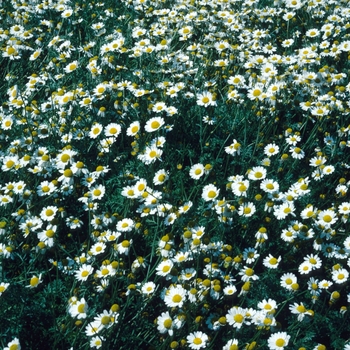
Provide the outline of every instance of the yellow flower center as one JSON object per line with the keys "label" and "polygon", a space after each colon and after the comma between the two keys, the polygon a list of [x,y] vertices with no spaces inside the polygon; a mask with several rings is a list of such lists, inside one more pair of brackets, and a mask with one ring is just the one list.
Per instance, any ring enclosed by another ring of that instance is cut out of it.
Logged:
{"label": "yellow flower center", "polygon": [[101,324],[106,325],[108,325],[111,321],[111,317],[109,316],[103,316],[101,320]]}
{"label": "yellow flower center", "polygon": [[30,285],[33,287],[37,286],[39,282],[39,278],[35,276],[33,277],[32,277],[30,281]]}
{"label": "yellow flower center", "polygon": [[200,338],[196,337],[195,339],[194,337],[193,343],[197,345],[198,345],[202,344],[202,340]]}
{"label": "yellow flower center", "polygon": [[242,183],[239,187],[239,191],[241,192],[245,192],[247,189],[247,187],[243,184]]}
{"label": "yellow flower center", "polygon": [[9,169],[13,167],[15,163],[14,161],[10,160],[6,162],[6,167]]}
{"label": "yellow flower center", "polygon": [[71,169],[66,169],[63,174],[65,177],[72,177],[73,175],[73,173]]}
{"label": "yellow flower center", "polygon": [[177,294],[175,294],[172,299],[172,301],[176,303],[180,303],[182,300],[182,299],[181,295]]}
{"label": "yellow flower center", "polygon": [[328,223],[332,221],[332,217],[331,216],[327,214],[328,215],[324,215],[323,220]]}
{"label": "yellow flower center", "polygon": [[234,321],[238,323],[242,323],[244,319],[243,315],[239,314],[236,314],[234,317]]}
{"label": "yellow flower center", "polygon": [[48,216],[52,216],[54,214],[53,210],[49,209],[47,209],[45,213],[47,217]]}
{"label": "yellow flower center", "polygon": [[262,92],[260,91],[262,90],[256,89],[252,91],[254,92],[252,93],[254,97],[256,97],[260,96]]}
{"label": "yellow flower center", "polygon": [[277,339],[275,344],[277,345],[275,346],[282,347],[285,345],[285,341],[281,338],[280,338],[278,339]]}
{"label": "yellow flower center", "polygon": [[85,304],[80,304],[77,309],[79,313],[84,313],[85,309]]}
{"label": "yellow flower center", "polygon": [[297,311],[301,313],[305,313],[306,311],[305,307],[303,305],[299,305],[297,308]]}
{"label": "yellow flower center", "polygon": [[245,272],[246,275],[248,276],[252,276],[254,274],[254,270],[250,268],[247,268]]}
{"label": "yellow flower center", "polygon": [[130,242],[126,240],[125,239],[122,243],[122,245],[124,248],[128,248],[130,246]]}
{"label": "yellow flower center", "polygon": [[50,229],[46,231],[46,235],[48,238],[52,238],[55,234],[56,233],[52,230]]}
{"label": "yellow flower center", "polygon": [[166,329],[170,329],[172,325],[172,320],[170,319],[166,319],[163,323],[163,324]]}
{"label": "yellow flower center", "polygon": [[160,127],[160,123],[157,121],[153,121],[151,124],[151,128],[154,129],[158,129]]}
{"label": "yellow flower center", "polygon": [[272,266],[273,265],[277,264],[277,259],[273,257],[273,258],[270,259],[269,262]]}
{"label": "yellow flower center", "polygon": [[96,196],[100,196],[101,195],[101,191],[99,189],[95,189],[93,192],[93,195]]}
{"label": "yellow flower center", "polygon": [[216,192],[212,190],[208,192],[208,197],[210,198],[214,198],[216,196]]}
{"label": "yellow flower center", "polygon": [[245,210],[243,211],[245,215],[252,213],[251,212],[251,208],[247,207],[243,209]]}

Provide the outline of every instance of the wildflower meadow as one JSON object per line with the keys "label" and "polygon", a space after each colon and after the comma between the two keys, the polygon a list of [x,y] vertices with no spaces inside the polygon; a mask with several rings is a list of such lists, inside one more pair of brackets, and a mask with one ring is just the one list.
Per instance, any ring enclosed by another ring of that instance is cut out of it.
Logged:
{"label": "wildflower meadow", "polygon": [[344,0],[77,0],[1,0],[0,5],[0,347],[5,350],[166,349],[241,349],[350,350],[350,190],[350,1]]}

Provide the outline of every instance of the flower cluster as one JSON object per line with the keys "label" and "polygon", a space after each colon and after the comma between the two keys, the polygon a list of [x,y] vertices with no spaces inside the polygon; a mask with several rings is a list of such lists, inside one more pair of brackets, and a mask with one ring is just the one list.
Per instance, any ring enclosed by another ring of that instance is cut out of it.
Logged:
{"label": "flower cluster", "polygon": [[8,327],[0,343],[4,349],[45,348],[87,349],[91,348],[224,349],[253,348],[283,349],[292,344],[300,349],[350,348],[346,334],[350,296],[350,238],[348,232],[350,209],[350,121],[350,69],[350,8],[347,0],[231,0],[227,1],[185,0],[170,2],[147,0],[88,2],[74,0],[16,1],[0,2],[0,59],[3,76],[0,99],[0,323]]}

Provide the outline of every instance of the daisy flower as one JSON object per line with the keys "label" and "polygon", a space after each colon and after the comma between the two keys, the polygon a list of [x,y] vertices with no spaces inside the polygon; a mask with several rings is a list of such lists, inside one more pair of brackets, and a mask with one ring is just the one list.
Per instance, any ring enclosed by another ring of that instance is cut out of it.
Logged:
{"label": "daisy flower", "polygon": [[332,278],[335,283],[340,284],[347,282],[349,277],[349,273],[346,269],[342,268],[331,271],[333,272],[332,273]]}
{"label": "daisy flower", "polygon": [[[156,102],[152,108],[152,111],[156,113],[160,113],[168,109],[165,103],[163,102]],[[155,129],[153,131],[157,130],[159,127],[164,124],[164,122],[163,118],[153,118],[150,120],[150,124],[152,124],[154,120],[156,123],[154,126]],[[156,125],[160,124],[162,125],[158,126]],[[153,126],[149,126],[153,129]]]}
{"label": "daisy flower", "polygon": [[199,331],[197,331],[188,335],[186,339],[187,339],[187,341],[189,348],[196,350],[196,349],[205,348],[208,340],[208,336],[204,333]]}
{"label": "daisy flower", "polygon": [[92,337],[90,343],[90,347],[92,348],[96,348],[98,349],[102,347],[103,343],[103,342],[105,339],[104,337],[98,336],[94,336],[96,337]]}
{"label": "daisy flower", "polygon": [[15,338],[7,344],[7,348],[6,346],[3,350],[20,350],[21,348],[21,346],[18,338]]}
{"label": "daisy flower", "polygon": [[264,152],[268,157],[278,154],[279,150],[279,146],[275,145],[277,144],[272,143],[270,144],[269,144],[264,148]]}
{"label": "daisy flower", "polygon": [[313,207],[313,205],[308,205],[306,208],[301,211],[300,215],[302,219],[306,219],[313,218],[315,217],[317,212],[317,208]]}
{"label": "daisy flower", "polygon": [[245,267],[238,273],[242,276],[241,279],[244,283],[245,282],[253,280],[255,280],[259,279],[258,275],[254,274],[255,273],[253,269],[247,266],[243,266]]}
{"label": "daisy flower", "polygon": [[225,152],[228,154],[233,155],[238,154],[239,156],[241,149],[241,144],[234,139],[232,143],[229,146],[225,147]]}
{"label": "daisy flower", "polygon": [[91,245],[90,251],[92,255],[96,255],[100,254],[104,252],[106,248],[107,247],[105,243],[101,242],[99,242],[95,243],[92,247]]}
{"label": "daisy flower", "polygon": [[265,179],[266,175],[267,172],[265,168],[260,166],[256,166],[258,167],[254,167],[248,171],[248,178],[251,180],[261,180]]}
{"label": "daisy flower", "polygon": [[249,202],[244,204],[239,207],[238,214],[241,216],[247,217],[251,217],[256,212],[256,208],[254,204],[251,202]]}
{"label": "daisy flower", "polygon": [[295,211],[295,207],[293,203],[294,202],[286,202],[282,204],[274,207],[274,214],[277,219],[280,220],[284,219],[290,214],[294,216],[295,216],[294,211]]}
{"label": "daisy flower", "polygon": [[279,185],[276,181],[269,179],[265,179],[261,182],[260,187],[261,189],[267,193],[274,193],[279,191]]}
{"label": "daisy flower", "polygon": [[270,314],[276,313],[275,312],[277,308],[277,303],[276,301],[272,299],[268,299],[268,300],[265,299],[258,303],[258,308]]}
{"label": "daisy flower", "polygon": [[191,178],[197,180],[203,176],[205,172],[205,169],[203,164],[199,163],[198,164],[194,164],[190,169],[189,174]]}
{"label": "daisy flower", "polygon": [[137,121],[133,122],[132,122],[129,127],[128,127],[126,132],[128,136],[134,136],[139,132],[140,128],[140,123]]}
{"label": "daisy flower", "polygon": [[179,213],[182,214],[183,214],[189,211],[193,204],[191,201],[187,201],[189,202],[186,202],[182,205],[184,206],[179,207]]}
{"label": "daisy flower", "polygon": [[293,285],[297,283],[297,277],[292,273],[286,273],[281,276],[280,281],[281,286],[289,290],[293,290]]}
{"label": "daisy flower", "polygon": [[153,282],[146,282],[146,283],[142,285],[141,292],[146,295],[150,295],[151,294],[155,291],[156,287],[156,284]]}
{"label": "daisy flower", "polygon": [[142,161],[144,164],[148,165],[155,162],[156,160],[160,158],[163,152],[163,150],[154,146],[150,147],[146,147],[146,148],[143,154],[139,155],[138,154],[138,159]]}
{"label": "daisy flower", "polygon": [[260,255],[255,248],[245,248],[243,252],[243,258],[246,262],[248,264],[252,264]]}
{"label": "daisy flower", "polygon": [[11,116],[8,116],[4,118],[1,120],[0,118],[1,122],[1,129],[4,130],[10,130],[12,126],[14,121]]}
{"label": "daisy flower", "polygon": [[263,100],[266,95],[265,93],[264,95],[264,84],[260,83],[257,83],[257,84],[248,90],[248,92],[247,97],[251,100]]}
{"label": "daisy flower", "polygon": [[162,127],[165,123],[164,119],[161,117],[154,117],[147,121],[146,125],[145,126],[145,131],[150,133],[155,131]]}
{"label": "daisy flower", "polygon": [[326,162],[326,159],[327,158],[319,156],[321,157],[315,157],[311,158],[309,162],[310,166],[314,167],[318,167],[322,165]]}
{"label": "daisy flower", "polygon": [[332,286],[333,284],[333,282],[327,280],[323,280],[318,283],[318,287],[321,289],[325,289],[326,290]]}
{"label": "daisy flower", "polygon": [[237,196],[242,196],[246,197],[247,196],[247,192],[250,184],[248,180],[243,180],[242,178],[242,181],[233,182],[231,185],[231,189],[233,193]]}
{"label": "daisy flower", "polygon": [[168,171],[162,169],[158,171],[157,171],[154,176],[153,179],[153,184],[156,185],[162,185],[168,178]]}
{"label": "daisy flower", "polygon": [[37,188],[37,194],[40,196],[50,195],[51,194],[57,189],[53,182],[45,181],[43,181]]}
{"label": "daisy flower", "polygon": [[103,197],[105,193],[105,186],[101,185],[99,185],[95,187],[90,189],[89,193],[90,193],[92,200],[101,200]]}
{"label": "daisy flower", "polygon": [[25,286],[28,288],[33,289],[37,287],[41,282],[42,284],[42,274],[39,274],[39,276],[35,275],[32,276],[30,280],[29,285]]}
{"label": "daisy flower", "polygon": [[108,277],[114,276],[116,273],[116,268],[115,270],[111,264],[106,264],[108,265],[102,265],[99,270],[97,270],[95,275],[97,278],[104,279]]}
{"label": "daisy flower", "polygon": [[117,320],[118,314],[111,311],[104,310],[103,313],[99,314],[98,315],[94,317],[94,322],[99,323],[100,323],[100,326],[104,328],[110,328],[113,324],[117,323]]}
{"label": "daisy flower", "polygon": [[216,199],[219,194],[220,190],[216,188],[217,187],[212,184],[211,184],[204,186],[202,193],[202,198],[206,201],[212,201]]}
{"label": "daisy flower", "polygon": [[90,337],[90,336],[94,336],[100,332],[104,327],[102,327],[100,322],[98,321],[93,321],[88,324],[85,329],[85,334]]}
{"label": "daisy flower", "polygon": [[121,232],[130,232],[134,228],[135,224],[133,220],[129,218],[125,218],[123,219],[117,223],[117,230]]}
{"label": "daisy flower", "polygon": [[83,282],[87,281],[88,277],[93,273],[94,269],[92,266],[92,265],[83,264],[79,269],[80,270],[75,271],[75,277],[78,281]]}
{"label": "daisy flower", "polygon": [[291,135],[286,138],[286,143],[293,146],[297,146],[296,145],[301,139],[302,138],[298,135],[294,134],[295,135]]}
{"label": "daisy flower", "polygon": [[119,124],[113,123],[109,123],[104,129],[105,136],[110,137],[118,137],[118,136],[121,132],[121,126]]}
{"label": "daisy flower", "polygon": [[316,269],[321,267],[322,265],[322,261],[316,253],[316,255],[312,254],[310,254],[305,257],[304,256],[304,261],[311,263],[312,269]]}
{"label": "daisy flower", "polygon": [[298,315],[298,321],[302,321],[304,319],[305,315],[310,315],[314,314],[310,311],[312,310],[307,310],[303,304],[304,303],[297,304],[299,303],[294,303],[294,304],[289,306],[289,310],[290,310],[292,314],[294,314]]}
{"label": "daisy flower", "polygon": [[198,94],[197,97],[197,105],[206,107],[211,106],[215,106],[216,104],[216,102],[213,96],[213,94],[207,91],[200,94]]}
{"label": "daisy flower", "polygon": [[0,296],[5,292],[10,285],[10,283],[1,282],[0,285]]}
{"label": "daisy flower", "polygon": [[223,290],[224,295],[229,296],[234,295],[237,291],[237,289],[234,284],[226,286]]}
{"label": "daisy flower", "polygon": [[338,207],[338,212],[343,215],[346,215],[350,213],[350,202],[345,202],[341,203]]}
{"label": "daisy flower", "polygon": [[172,261],[168,259],[163,261],[157,266],[156,271],[157,271],[156,274],[164,277],[165,276],[169,275],[174,265]]}
{"label": "daisy flower", "polygon": [[311,272],[313,268],[312,269],[312,264],[308,261],[304,261],[304,262],[300,264],[298,270],[300,274],[307,274]]}
{"label": "daisy flower", "polygon": [[303,150],[301,148],[297,147],[291,147],[289,150],[290,153],[292,153],[292,157],[295,159],[300,159],[304,158],[305,154]]}
{"label": "daisy flower", "polygon": [[48,206],[43,208],[40,214],[41,219],[45,221],[50,221],[54,219],[56,214],[58,210],[58,208],[54,206]]}
{"label": "daisy flower", "polygon": [[167,307],[177,307],[181,308],[186,299],[187,292],[186,291],[181,285],[171,285],[169,289],[167,290],[166,291],[164,298],[164,303],[165,303]]}
{"label": "daisy flower", "polygon": [[103,130],[103,126],[99,123],[95,123],[91,128],[90,132],[89,133],[89,137],[93,139],[97,138],[101,133]]}
{"label": "daisy flower", "polygon": [[144,193],[147,187],[147,183],[146,179],[142,178],[140,179],[135,183],[134,187],[138,194],[139,195],[145,194]]}
{"label": "daisy flower", "polygon": [[79,319],[83,319],[87,317],[88,306],[84,298],[83,298],[78,301],[73,302],[70,306],[68,310],[70,314],[73,318],[76,317]]}
{"label": "daisy flower", "polygon": [[335,171],[335,167],[331,165],[327,165],[329,166],[325,166],[322,170],[322,174],[327,175],[331,174]]}
{"label": "daisy flower", "polygon": [[76,60],[74,61],[73,61],[67,65],[64,69],[64,70],[66,73],[70,73],[74,71],[78,68],[79,64],[77,60]]}
{"label": "daisy flower", "polygon": [[324,210],[319,213],[317,217],[317,223],[327,228],[329,227],[337,221],[338,219],[335,212],[332,210]]}
{"label": "daisy flower", "polygon": [[132,242],[132,240],[123,240],[121,243],[117,244],[117,250],[119,253],[120,254],[125,254],[127,256],[129,252]]}
{"label": "daisy flower", "polygon": [[268,256],[264,258],[263,263],[264,266],[271,269],[277,269],[279,264],[281,260],[281,256],[280,256],[277,258],[276,259],[273,255],[269,254]]}
{"label": "daisy flower", "polygon": [[172,319],[168,311],[167,312],[163,312],[157,319],[157,326],[158,331],[162,334],[167,333],[171,336],[172,336],[174,332],[173,330],[181,327],[181,321],[177,318]]}
{"label": "daisy flower", "polygon": [[246,316],[246,309],[244,309],[240,307],[232,307],[228,312],[226,315],[226,319],[229,324],[230,325],[237,329],[240,329],[244,323]]}
{"label": "daisy flower", "polygon": [[279,332],[272,334],[268,339],[268,345],[270,350],[276,350],[283,349],[288,345],[290,338],[290,336],[285,332]]}
{"label": "daisy flower", "polygon": [[58,226],[48,225],[46,229],[44,231],[40,232],[37,234],[38,238],[41,242],[44,242],[46,246],[51,247],[54,245],[54,239],[57,227]]}

